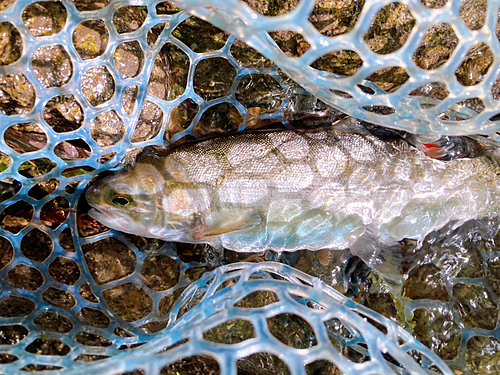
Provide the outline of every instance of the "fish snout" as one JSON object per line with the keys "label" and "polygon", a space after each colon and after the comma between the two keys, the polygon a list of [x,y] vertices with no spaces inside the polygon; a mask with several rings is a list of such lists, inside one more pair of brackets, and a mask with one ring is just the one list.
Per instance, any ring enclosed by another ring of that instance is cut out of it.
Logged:
{"label": "fish snout", "polygon": [[93,207],[94,207],[100,204],[102,193],[101,194],[102,188],[102,183],[98,181],[94,183],[87,189],[85,193],[85,197],[89,205]]}

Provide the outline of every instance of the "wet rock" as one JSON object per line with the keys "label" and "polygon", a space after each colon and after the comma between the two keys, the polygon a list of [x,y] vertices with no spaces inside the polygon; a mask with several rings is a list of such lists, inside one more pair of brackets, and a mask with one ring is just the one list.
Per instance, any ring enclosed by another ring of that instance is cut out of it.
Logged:
{"label": "wet rock", "polygon": [[286,364],[276,356],[270,353],[260,352],[238,359],[236,364],[238,371],[237,375],[251,375],[255,374],[264,375],[292,375]]}
{"label": "wet rock", "polygon": [[146,19],[148,12],[146,7],[134,6],[125,6],[116,10],[113,16],[113,23],[116,29],[119,34],[128,33],[134,32],[140,28]]}
{"label": "wet rock", "polygon": [[76,305],[76,301],[74,297],[68,292],[58,288],[49,287],[42,293],[42,297],[44,301],[52,305],[52,306],[67,310],[69,310]]}
{"label": "wet rock", "polygon": [[486,279],[491,288],[496,295],[500,297],[500,257],[494,257],[487,260],[487,272]]}
{"label": "wet rock", "polygon": [[280,30],[278,31],[273,31],[269,32],[270,37],[274,40],[279,47],[287,56],[292,57],[298,57],[303,55],[310,47],[310,45],[300,33],[295,32],[287,30]]}
{"label": "wet rock", "polygon": [[164,114],[160,107],[156,104],[147,100],[146,100],[143,105],[137,124],[132,137],[132,142],[140,142],[149,140],[155,137],[159,132],[163,124]]}
{"label": "wet rock", "polygon": [[69,346],[65,344],[61,341],[57,339],[52,338],[48,338],[41,336],[43,337],[38,338],[28,345],[25,350],[29,353],[40,355],[47,355],[64,356],[68,354],[71,350]]}
{"label": "wet rock", "polygon": [[237,72],[233,65],[226,59],[221,57],[215,57],[213,58],[209,58],[199,61],[196,66],[193,78],[193,83],[194,91],[206,101],[222,97],[228,94],[235,79]]}
{"label": "wet rock", "polygon": [[175,286],[179,282],[180,274],[180,266],[175,260],[168,256],[163,254],[155,254],[147,257],[143,262],[141,269],[141,279],[148,288],[157,291],[161,291],[169,289]]}
{"label": "wet rock", "polygon": [[21,73],[13,73],[15,74],[0,75],[0,111],[6,115],[10,116],[11,115],[22,114],[31,112],[35,103],[36,94],[33,86],[29,80]]}
{"label": "wet rock", "polygon": [[82,92],[83,94],[92,106],[97,106],[111,99],[115,91],[115,82],[107,67],[104,66],[90,67],[82,76],[81,81]]}
{"label": "wet rock", "polygon": [[61,45],[41,46],[33,55],[32,64],[34,73],[43,87],[47,88],[54,87],[60,87],[69,82],[73,73],[72,63],[69,55],[65,48]]}
{"label": "wet rock", "polygon": [[215,51],[221,49],[225,44],[229,36],[220,29],[207,22],[195,17],[190,17],[176,27],[172,33],[176,38],[180,40],[190,48],[193,52],[201,53]]}
{"label": "wet rock", "polygon": [[21,36],[18,30],[9,22],[0,22],[0,66],[8,65],[16,61],[21,57],[23,44]]}
{"label": "wet rock", "polygon": [[144,61],[144,53],[138,41],[132,41],[130,42],[125,42],[119,45],[115,51],[114,58],[115,66],[124,79],[136,77],[141,71]]}
{"label": "wet rock", "polygon": [[203,334],[203,338],[208,341],[229,345],[239,343],[252,338],[256,337],[252,323],[246,320],[242,319],[233,319],[204,332]]}
{"label": "wet rock", "polygon": [[261,0],[243,0],[249,7],[258,13],[265,16],[278,16],[286,14],[293,10],[298,4],[298,0],[275,1]]}
{"label": "wet rock", "polygon": [[490,336],[472,336],[467,342],[467,348],[465,354],[465,362],[469,370],[474,374],[489,375],[496,375],[500,373],[500,342],[497,338]]}
{"label": "wet rock", "polygon": [[284,344],[291,347],[299,349],[305,349],[317,345],[314,331],[310,325],[305,320],[298,316],[293,314],[288,314],[279,314],[267,319],[268,328],[272,335]]}
{"label": "wet rock", "polygon": [[167,128],[164,134],[164,140],[170,140],[176,134],[185,130],[190,126],[192,121],[198,113],[199,109],[199,105],[190,98],[179,104],[171,111],[169,116]]}
{"label": "wet rock", "polygon": [[34,324],[38,327],[43,330],[47,330],[56,332],[61,333],[68,333],[73,329],[73,325],[69,319],[62,315],[52,311],[47,311],[38,315],[34,320]]}
{"label": "wet rock", "polygon": [[453,288],[453,299],[455,302],[454,306],[457,311],[466,325],[471,328],[479,328],[489,330],[495,329],[498,317],[498,307],[493,299],[493,297],[487,289],[481,286],[466,284],[456,284]]}
{"label": "wet rock", "polygon": [[110,346],[112,345],[111,341],[108,340],[101,335],[87,332],[81,332],[76,335],[75,336],[75,341],[83,345],[89,346],[106,347]]}
{"label": "wet rock", "polygon": [[33,267],[30,267],[23,264],[18,264],[8,272],[6,280],[8,284],[14,288],[23,289],[30,291],[35,291],[43,285],[43,277],[39,270]]}
{"label": "wet rock", "polygon": [[54,97],[48,101],[43,110],[43,119],[57,132],[69,132],[78,129],[83,124],[84,118],[84,113],[80,104],[72,94],[68,94]]}
{"label": "wet rock", "polygon": [[471,86],[480,83],[485,77],[489,69],[493,62],[493,54],[489,46],[484,43],[479,43],[470,50],[455,73],[458,81],[465,86]]}
{"label": "wet rock", "polygon": [[413,269],[409,274],[402,287],[402,296],[408,298],[416,300],[421,299],[427,299],[444,301],[448,301],[450,298],[449,294],[441,278],[440,269],[432,263],[427,263]]}
{"label": "wet rock", "polygon": [[317,1],[313,10],[309,18],[309,20],[318,31],[323,34],[330,37],[347,33],[353,28],[358,20],[360,13],[366,1],[351,0],[341,1]]}
{"label": "wet rock", "polygon": [[75,29],[73,35],[73,43],[80,56],[83,60],[93,59],[103,54],[109,41],[109,33],[103,20],[90,20],[80,23]]}
{"label": "wet rock", "polygon": [[421,67],[423,69],[435,69],[445,64],[458,44],[458,38],[449,24],[442,23],[434,26],[426,33],[421,43],[413,55],[413,59],[417,66]]}
{"label": "wet rock", "polygon": [[22,19],[24,23],[32,35],[36,37],[48,36],[56,34],[60,32],[66,23],[67,13],[66,9],[60,1],[40,1],[29,5],[23,10]]}
{"label": "wet rock", "polygon": [[220,375],[220,370],[219,365],[217,361],[211,357],[203,355],[196,356],[186,357],[177,361],[162,368],[159,375],[188,375],[193,374],[216,375]]}
{"label": "wet rock", "polygon": [[347,284],[344,271],[351,253],[347,250],[333,250],[323,249],[325,250],[311,251],[302,250],[297,252],[295,261],[293,262],[285,257],[282,261],[290,264],[294,263],[294,267],[306,273],[317,277],[343,294],[347,291]]}
{"label": "wet rock", "polygon": [[133,283],[126,283],[106,290],[102,293],[104,298],[111,309],[123,320],[129,322],[135,321],[145,317],[152,311],[153,305],[153,300],[140,286]]}
{"label": "wet rock", "polygon": [[82,249],[87,265],[92,276],[99,285],[105,284],[125,277],[131,274],[135,271],[135,266],[137,259],[136,254],[122,242],[112,236],[95,242],[83,244]]}
{"label": "wet rock", "polygon": [[157,56],[149,79],[148,92],[160,99],[170,101],[175,99],[183,94],[186,87],[190,64],[188,55],[178,47],[170,43],[165,43],[161,50]]}
{"label": "wet rock", "polygon": [[125,127],[123,121],[116,111],[111,110],[109,111],[100,113],[92,122],[91,133],[92,138],[95,140],[100,147],[106,147],[111,146],[119,142],[123,137],[125,133]]}
{"label": "wet rock", "polygon": [[382,8],[376,16],[369,30],[364,36],[364,40],[372,51],[379,54],[387,54],[395,51],[402,47],[408,38],[410,33],[416,22],[408,7],[401,3],[394,2]]}
{"label": "wet rock", "polygon": [[234,105],[230,103],[221,103],[212,106],[205,110],[194,129],[195,133],[201,136],[224,134],[237,131],[242,123],[243,119],[242,115]]}
{"label": "wet rock", "polygon": [[452,312],[445,308],[419,308],[413,311],[412,317],[409,322],[412,327],[413,333],[417,339],[436,353],[441,358],[445,360],[453,360],[458,354],[462,336],[460,326],[456,323]]}
{"label": "wet rock", "polygon": [[386,293],[377,292],[366,294],[365,299],[365,305],[371,309],[377,312],[401,325],[404,325],[405,318],[404,313],[404,305],[402,301],[397,298],[391,293]]}
{"label": "wet rock", "polygon": [[239,63],[245,67],[258,69],[267,68],[271,67],[274,64],[273,61],[268,59],[242,41],[238,39],[236,39],[231,46],[230,53]]}

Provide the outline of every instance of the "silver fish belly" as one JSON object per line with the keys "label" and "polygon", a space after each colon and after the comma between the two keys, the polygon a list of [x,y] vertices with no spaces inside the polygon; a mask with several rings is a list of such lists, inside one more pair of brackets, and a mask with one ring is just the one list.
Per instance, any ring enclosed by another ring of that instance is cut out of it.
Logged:
{"label": "silver fish belly", "polygon": [[402,140],[383,141],[375,137],[322,129],[314,132],[280,132],[245,134],[223,137],[181,147],[164,158],[153,158],[139,162],[130,170],[105,178],[87,190],[87,199],[94,208],[89,214],[110,227],[139,235],[183,242],[206,243],[237,251],[248,252],[270,249],[277,251],[342,249],[350,247],[367,229],[382,241],[389,242],[410,238],[421,240],[429,233],[451,222],[461,223],[474,218],[497,215],[499,207],[499,168],[484,157],[445,162],[432,159]]}

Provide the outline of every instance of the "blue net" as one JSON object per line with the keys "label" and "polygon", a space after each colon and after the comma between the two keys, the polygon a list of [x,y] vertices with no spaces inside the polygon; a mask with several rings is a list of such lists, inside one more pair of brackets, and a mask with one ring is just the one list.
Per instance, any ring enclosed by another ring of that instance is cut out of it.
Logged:
{"label": "blue net", "polygon": [[[460,134],[492,134],[498,131],[498,64],[497,57],[500,51],[497,22],[499,3],[495,1],[468,2],[452,1],[400,1],[341,2],[333,6],[327,1],[295,1],[280,9],[276,2],[269,2],[264,6],[261,2],[233,0],[213,0],[208,7],[204,0],[177,0],[178,4],[192,13],[237,36],[272,60],[292,78],[327,103],[357,118],[378,124],[415,133]],[[295,34],[301,47],[289,52],[276,38],[277,30]],[[443,91],[438,96],[429,93],[439,85]],[[481,67],[472,61],[478,58],[482,59]],[[481,105],[475,107],[471,101]]]}
{"label": "blue net", "polygon": [[[308,124],[337,121],[347,114],[400,129],[444,134],[495,133],[497,53],[498,43],[495,33],[497,2],[488,3],[482,28],[472,31],[453,18],[463,10],[456,1],[433,11],[416,2],[396,5],[391,11],[412,25],[398,50],[379,55],[361,42],[375,15],[390,3],[365,4],[346,12],[345,19],[358,14],[336,45],[331,43],[334,34],[324,35],[306,22],[315,2],[302,1],[286,16],[292,1],[255,11],[236,1],[201,7],[187,1],[181,5],[210,24],[167,2],[3,0],[0,4],[0,275],[3,281],[0,296],[0,372],[8,374],[20,371],[51,371],[68,374],[86,371],[115,374],[267,373],[396,374],[452,374],[448,365],[465,373],[479,373],[489,365],[476,360],[476,353],[496,349],[498,310],[496,292],[498,255],[493,234],[473,242],[492,246],[480,256],[482,273],[448,271],[446,258],[472,264],[465,243],[451,242],[453,257],[441,248],[433,250],[447,286],[437,282],[429,294],[416,292],[406,284],[394,286],[378,280],[381,297],[394,296],[388,306],[400,306],[389,319],[343,296],[325,283],[347,292],[331,269],[313,278],[293,268],[274,262],[228,264],[206,273],[220,263],[201,253],[207,249],[149,240],[114,231],[89,218],[82,192],[96,175],[129,162],[146,146],[160,147],[204,136],[279,125],[291,128],[306,118]],[[460,39],[441,66],[425,72],[411,58],[427,29],[439,19],[452,25],[445,39]],[[444,315],[444,328],[431,339],[419,330],[419,323]],[[330,72],[308,66],[320,56],[333,53],[330,65],[348,67]],[[477,43],[489,44],[492,64],[482,61],[486,50],[467,52]],[[339,251],[339,273],[345,280],[348,255]],[[478,71],[480,82],[463,86],[470,69]],[[405,69],[409,78],[399,69],[374,73],[392,66]],[[338,51],[355,51],[363,64],[351,53],[334,54]],[[413,337],[424,339],[433,352]],[[473,303],[478,314],[488,319],[475,319]],[[477,233],[470,228],[459,233]],[[447,238],[459,236],[451,230]],[[427,264],[430,275],[436,271]]]}

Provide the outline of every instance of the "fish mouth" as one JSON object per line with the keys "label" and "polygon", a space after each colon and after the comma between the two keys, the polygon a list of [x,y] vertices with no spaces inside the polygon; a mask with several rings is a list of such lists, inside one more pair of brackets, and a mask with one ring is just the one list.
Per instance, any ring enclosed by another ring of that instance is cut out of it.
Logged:
{"label": "fish mouth", "polygon": [[107,212],[106,209],[91,208],[88,212],[88,214],[91,218],[112,229],[123,231],[128,233],[132,233],[131,231],[134,227],[134,223],[128,218],[120,215],[115,212]]}
{"label": "fish mouth", "polygon": [[104,217],[105,220],[106,215],[104,212],[96,208],[92,208],[88,211],[88,215],[93,219],[101,222]]}
{"label": "fish mouth", "polygon": [[113,222],[116,221],[116,216],[110,213],[105,210],[96,208],[91,208],[88,212],[88,214],[91,218],[100,222],[103,224],[108,225],[107,223]]}

